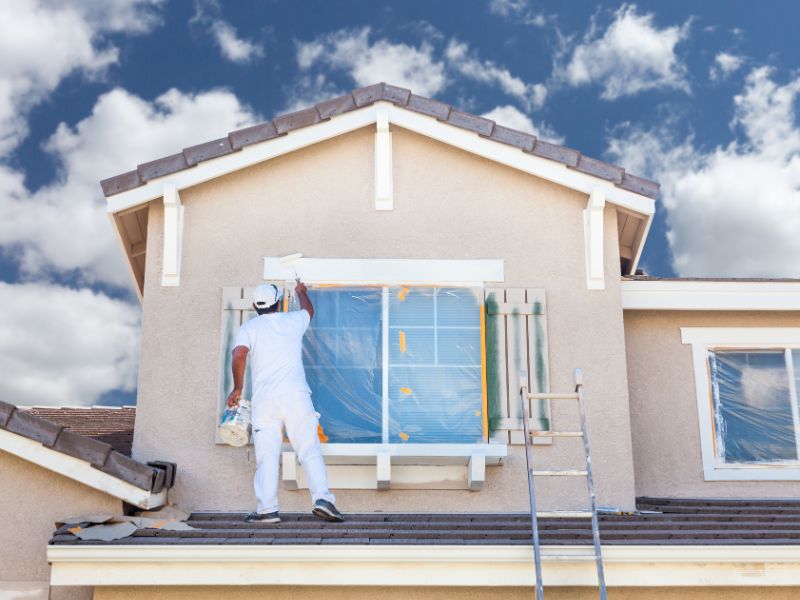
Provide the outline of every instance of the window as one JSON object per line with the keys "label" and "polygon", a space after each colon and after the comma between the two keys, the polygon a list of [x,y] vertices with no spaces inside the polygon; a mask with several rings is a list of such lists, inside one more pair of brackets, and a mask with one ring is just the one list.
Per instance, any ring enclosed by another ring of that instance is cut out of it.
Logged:
{"label": "window", "polygon": [[797,400],[800,383],[800,329],[747,328],[717,329],[682,328],[683,341],[693,345],[696,384],[704,469],[707,480],[759,479],[764,480],[800,480],[800,405]]}
{"label": "window", "polygon": [[482,320],[483,290],[477,288],[386,287],[321,287],[311,288],[309,293],[315,308],[315,316],[304,340],[303,358],[316,409],[321,413],[322,438],[333,443],[476,443],[484,440],[483,331]]}

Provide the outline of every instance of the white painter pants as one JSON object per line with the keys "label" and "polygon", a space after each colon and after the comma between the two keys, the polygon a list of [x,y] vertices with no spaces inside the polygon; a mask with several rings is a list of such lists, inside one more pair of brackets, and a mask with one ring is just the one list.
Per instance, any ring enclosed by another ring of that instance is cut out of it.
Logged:
{"label": "white painter pants", "polygon": [[264,514],[279,511],[278,486],[280,457],[283,437],[282,430],[284,426],[288,437],[306,474],[313,503],[321,498],[335,504],[335,498],[328,489],[326,469],[318,437],[318,418],[308,393],[300,392],[267,399],[253,407],[253,434],[257,467],[254,482],[255,493],[258,500],[257,512]]}

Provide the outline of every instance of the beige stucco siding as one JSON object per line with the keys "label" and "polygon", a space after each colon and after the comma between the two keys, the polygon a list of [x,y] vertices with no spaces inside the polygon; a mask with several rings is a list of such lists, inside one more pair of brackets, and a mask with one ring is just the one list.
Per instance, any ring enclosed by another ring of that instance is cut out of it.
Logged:
{"label": "beige stucco siding", "polygon": [[[245,588],[223,587],[200,588],[196,587],[155,588],[97,587],[93,600],[199,600],[210,599],[243,600],[253,598],[292,600],[316,599],[323,597],[327,600],[448,600],[452,598],[461,598],[493,600],[529,600],[533,595],[532,588],[477,588],[455,587],[433,588],[407,587],[289,587],[278,586]],[[734,588],[711,587],[707,588],[677,588],[609,588],[608,595],[609,600],[750,600],[755,597],[765,600],[789,600],[797,597],[797,589],[784,587]],[[554,588],[549,587],[545,589],[547,600],[595,600],[598,596],[597,589],[572,587]]]}
{"label": "beige stucco siding", "polygon": [[[163,209],[157,201],[150,206],[141,362],[134,454],[139,459],[161,458],[178,462],[178,483],[171,497],[191,509],[246,510],[254,505],[251,480],[254,467],[252,451],[214,445],[220,338],[221,287],[259,284],[262,277],[262,257],[301,252],[310,257],[371,258],[503,258],[507,287],[543,287],[547,292],[550,372],[553,390],[570,390],[575,366],[584,368],[599,495],[602,504],[632,508],[634,493],[615,213],[607,209],[605,223],[606,291],[586,290],[582,215],[587,196],[394,127],[393,132],[395,209],[376,212],[373,198],[374,130],[366,128],[180,192],[185,209],[181,286],[160,287]],[[527,509],[524,459],[518,448],[511,448],[507,466],[489,469],[486,489],[481,492],[337,491],[339,502],[345,510],[466,511]],[[284,492],[282,498],[283,510],[308,509],[306,492]],[[561,439],[552,448],[540,451],[545,462],[571,445],[573,458],[581,457],[575,441]],[[560,494],[560,506],[583,502],[574,483]]]}
{"label": "beige stucco siding", "polygon": [[800,327],[800,313],[751,313],[626,311],[625,320],[636,486],[637,495],[685,497],[787,497],[800,495],[800,482],[704,481],[691,346],[682,344],[680,327]]}
{"label": "beige stucco siding", "polygon": [[[50,571],[46,556],[47,543],[55,529],[55,520],[90,513],[103,513],[120,514],[122,507],[119,500],[0,450],[0,503],[5,515],[0,533],[0,596],[3,596],[4,583],[19,582],[18,589],[25,589],[21,582],[46,584],[49,580]],[[54,594],[53,598],[88,598],[92,595],[88,589],[64,588]]]}

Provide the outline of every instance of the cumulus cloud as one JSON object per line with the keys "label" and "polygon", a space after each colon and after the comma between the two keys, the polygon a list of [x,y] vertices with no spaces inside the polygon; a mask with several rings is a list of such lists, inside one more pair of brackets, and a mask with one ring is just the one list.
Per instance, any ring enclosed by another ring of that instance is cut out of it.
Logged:
{"label": "cumulus cloud", "polygon": [[667,239],[673,255],[673,267],[682,276],[800,277],[800,128],[795,107],[800,96],[800,75],[783,84],[776,82],[771,68],[761,67],[749,72],[743,91],[734,97],[734,117],[731,123],[732,133],[740,138],[708,151],[697,147],[692,139],[676,139],[676,127],[672,123],[650,130],[630,126],[617,132],[610,144],[609,155],[634,173],[641,173],[661,180],[664,207],[667,212]]}
{"label": "cumulus cloud", "polygon": [[714,63],[709,70],[709,78],[713,81],[725,79],[730,75],[738,70],[744,63],[744,58],[739,56],[724,52],[720,52],[715,57]]}
{"label": "cumulus cloud", "polygon": [[481,116],[493,120],[500,125],[535,135],[550,142],[560,144],[564,144],[564,138],[559,135],[549,126],[543,123],[536,127],[530,117],[512,105],[505,105],[496,107],[490,111]]}
{"label": "cumulus cloud", "polygon": [[422,95],[431,96],[441,91],[447,84],[444,65],[434,58],[434,47],[425,41],[418,47],[400,43],[393,43],[385,39],[370,42],[370,27],[352,30],[345,29],[322,36],[310,42],[297,43],[297,59],[300,70],[307,70],[317,64],[347,72],[359,87],[382,81],[409,88]]}
{"label": "cumulus cloud", "polygon": [[679,26],[656,27],[653,13],[638,13],[636,5],[622,5],[614,14],[613,22],[602,32],[595,17],[581,42],[571,47],[571,41],[567,42],[563,56],[557,61],[553,79],[575,86],[597,83],[603,87],[601,98],[611,100],[655,89],[678,89],[688,93],[690,89],[686,76],[686,68],[676,53],[676,46],[688,38],[691,19]]}
{"label": "cumulus cloud", "polygon": [[445,55],[453,69],[468,79],[492,85],[498,85],[502,91],[523,103],[528,109],[541,107],[544,103],[547,96],[547,88],[541,84],[528,84],[518,77],[513,76],[508,69],[499,66],[491,61],[478,59],[466,44],[454,39],[447,44]]}
{"label": "cumulus cloud", "polygon": [[137,164],[180,150],[180,146],[198,143],[224,135],[229,131],[257,121],[258,117],[229,91],[219,90],[193,95],[171,90],[150,102],[121,89],[114,89],[98,99],[90,115],[73,127],[62,123],[44,146],[59,166],[56,180],[34,192],[26,188],[22,173],[0,166],[0,246],[19,257],[22,271],[29,277],[45,277],[53,273],[73,275],[85,283],[99,282],[125,286],[130,283],[110,227],[98,180],[134,168]]}
{"label": "cumulus cloud", "polygon": [[95,403],[103,394],[116,390],[131,391],[136,388],[139,339],[139,309],[132,305],[86,289],[78,290],[40,283],[12,284],[0,282],[0,370],[0,398],[18,405],[81,405]]}
{"label": "cumulus cloud", "polygon": [[0,2],[0,22],[8,24],[0,38],[0,156],[9,153],[27,134],[26,116],[29,110],[52,92],[65,77],[77,71],[93,78],[118,60],[118,49],[103,38],[104,34],[124,32],[131,33],[143,33],[159,23],[155,10],[161,2],[154,0],[75,0],[60,2],[44,0],[16,0],[8,2]]}

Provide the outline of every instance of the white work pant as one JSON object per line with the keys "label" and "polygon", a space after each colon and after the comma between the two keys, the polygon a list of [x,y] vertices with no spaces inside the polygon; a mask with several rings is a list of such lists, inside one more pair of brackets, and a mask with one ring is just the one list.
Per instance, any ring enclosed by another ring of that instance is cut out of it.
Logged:
{"label": "white work pant", "polygon": [[257,512],[264,514],[279,511],[278,487],[280,455],[283,437],[282,430],[285,425],[286,432],[300,463],[304,468],[313,502],[322,499],[334,503],[335,498],[328,489],[326,469],[318,437],[318,417],[308,393],[300,392],[279,396],[254,403],[252,424],[257,467],[254,482],[255,493],[258,500]]}

